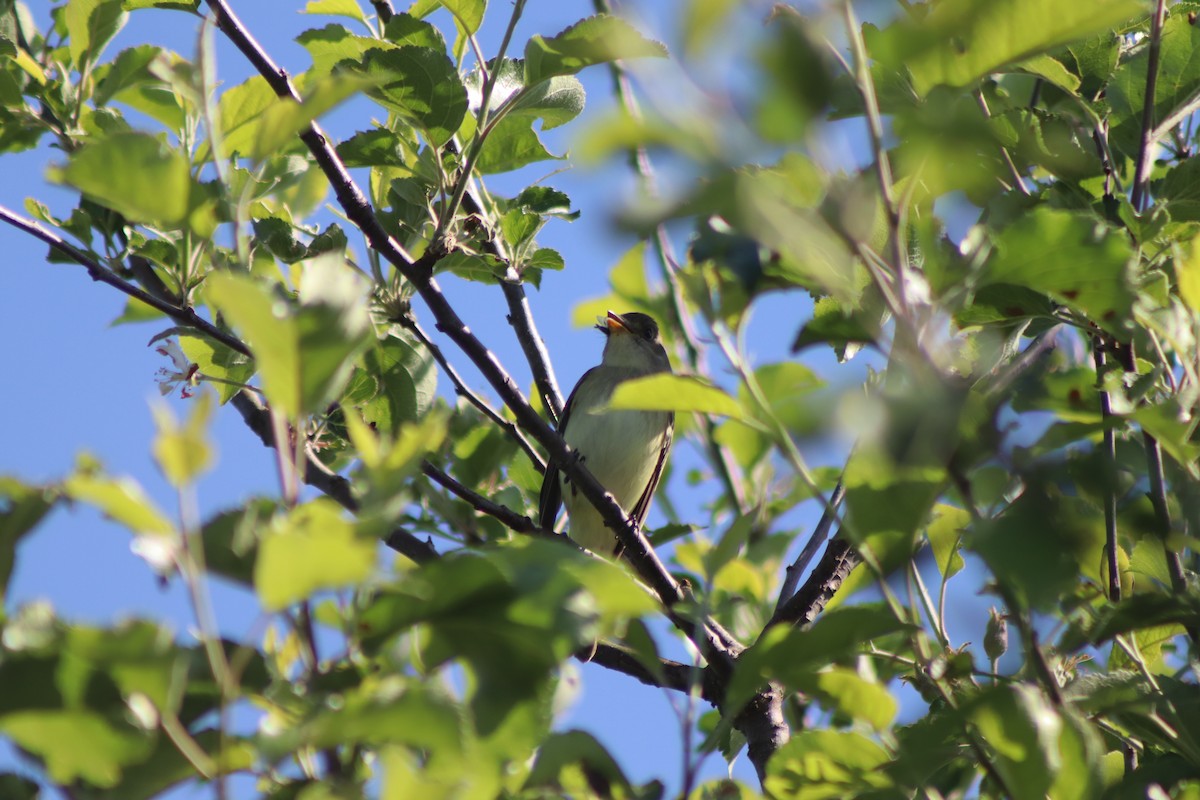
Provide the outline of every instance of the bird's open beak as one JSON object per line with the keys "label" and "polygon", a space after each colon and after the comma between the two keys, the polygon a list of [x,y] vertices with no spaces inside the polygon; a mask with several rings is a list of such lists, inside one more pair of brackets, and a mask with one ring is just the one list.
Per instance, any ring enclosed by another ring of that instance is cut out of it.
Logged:
{"label": "bird's open beak", "polygon": [[607,317],[598,319],[597,329],[607,335],[614,333],[629,333],[631,332],[626,322],[622,316],[611,311],[607,311]]}
{"label": "bird's open beak", "polygon": [[607,315],[606,324],[609,332],[620,332],[629,333],[631,332],[625,320],[622,316],[611,311],[607,311]]}

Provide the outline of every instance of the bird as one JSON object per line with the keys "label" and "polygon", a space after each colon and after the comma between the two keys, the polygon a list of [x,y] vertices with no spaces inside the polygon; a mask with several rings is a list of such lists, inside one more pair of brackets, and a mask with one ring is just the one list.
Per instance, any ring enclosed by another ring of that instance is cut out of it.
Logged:
{"label": "bird", "polygon": [[[674,427],[674,413],[665,411],[605,410],[615,387],[627,380],[671,372],[671,365],[654,318],[639,312],[616,313],[609,311],[596,327],[607,337],[600,364],[584,373],[569,396],[557,428],[567,444],[596,479],[612,495],[631,520],[640,526],[648,513],[651,499],[660,481],[672,443]],[[604,557],[619,558],[622,545],[587,498],[561,473],[560,464],[549,460],[539,499],[539,518],[542,528],[553,529],[561,505],[566,505],[569,537],[577,544]]]}

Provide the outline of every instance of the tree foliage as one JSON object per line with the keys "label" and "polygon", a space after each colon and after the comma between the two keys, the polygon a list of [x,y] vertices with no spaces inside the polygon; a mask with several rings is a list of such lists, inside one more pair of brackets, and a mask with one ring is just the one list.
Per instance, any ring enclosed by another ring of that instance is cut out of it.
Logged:
{"label": "tree foliage", "polygon": [[[269,797],[661,797],[661,783],[636,784],[592,735],[555,727],[564,663],[579,657],[704,705],[680,792],[695,797],[1200,797],[1200,612],[1196,532],[1200,527],[1200,375],[1199,6],[1187,1],[941,0],[875,8],[865,23],[848,0],[805,10],[705,0],[677,3],[676,53],[606,7],[564,30],[514,39],[525,1],[419,0],[402,12],[385,0],[310,0],[314,26],[298,37],[312,67],[293,76],[277,67],[224,0],[66,0],[42,20],[19,0],[0,0],[0,154],[54,146],[46,175],[78,199],[61,218],[35,196],[0,219],[130,299],[120,322],[152,328],[165,388],[191,398],[185,420],[156,408],[155,461],[181,498],[178,513],[159,507],[136,481],[89,459],[51,483],[0,477],[0,599],[24,541],[59,504],[90,505],[130,531],[149,568],[187,585],[200,625],[194,641],[149,618],[96,628],[56,617],[45,604],[0,610],[0,732],[72,798],[150,798],[182,783],[210,782],[221,798],[229,775],[251,774]],[[618,171],[633,163],[641,188],[620,219],[642,241],[611,270],[611,295],[578,304],[580,321],[606,309],[647,311],[660,321],[679,373],[621,387],[613,406],[677,411],[682,445],[703,465],[663,501],[669,523],[651,532],[634,527],[553,430],[563,401],[526,294],[571,265],[536,239],[548,221],[578,216],[568,195],[539,181],[508,197],[488,190],[483,178],[561,161],[539,134],[573,122],[585,105],[580,71],[611,71],[617,109],[580,130],[576,155]],[[212,415],[237,412],[276,457],[280,491],[213,514],[197,506],[195,482],[212,467]],[[617,533],[625,554],[620,565],[589,555],[531,520],[547,458],[556,460]],[[761,26],[732,57],[728,83],[695,100],[640,112],[626,70],[643,59],[673,59],[692,69],[717,56],[723,27]],[[441,286],[476,281],[505,303],[534,385],[528,394],[467,326]],[[251,588],[270,624],[258,638],[223,640],[207,605],[212,580]],[[132,15],[155,13],[200,31],[194,58],[146,42],[114,52],[107,46]],[[698,755],[746,749],[760,784],[697,781]],[[789,358],[763,362],[745,346],[751,316],[778,299],[771,336],[791,342]],[[950,631],[947,607],[969,592],[985,592],[996,606],[986,626]],[[363,97],[374,104],[356,134],[339,142],[321,129],[322,116]],[[213,56],[217,36],[231,41],[257,73],[240,84],[222,84]],[[485,14],[512,16],[497,52],[482,52],[477,35]],[[810,466],[811,454],[833,441],[846,458],[838,468]],[[35,798],[35,784],[6,773],[0,795]],[[820,352],[867,369],[812,369]],[[670,659],[686,638],[696,663]],[[380,569],[380,539],[398,554]],[[328,195],[339,220],[319,222]]]}

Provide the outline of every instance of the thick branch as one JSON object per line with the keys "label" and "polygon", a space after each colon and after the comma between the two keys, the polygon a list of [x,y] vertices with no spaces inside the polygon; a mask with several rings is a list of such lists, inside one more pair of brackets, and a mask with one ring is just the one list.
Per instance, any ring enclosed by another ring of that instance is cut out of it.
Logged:
{"label": "thick branch", "polygon": [[861,563],[862,559],[840,532],[829,543],[821,559],[805,583],[774,616],[767,627],[782,623],[801,625],[812,623],[837,592],[853,569]]}

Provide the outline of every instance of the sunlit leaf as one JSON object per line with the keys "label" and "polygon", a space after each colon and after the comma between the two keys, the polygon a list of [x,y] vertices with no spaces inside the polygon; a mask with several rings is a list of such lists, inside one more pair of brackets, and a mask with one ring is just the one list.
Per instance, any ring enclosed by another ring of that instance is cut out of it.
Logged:
{"label": "sunlit leaf", "polygon": [[254,586],[263,605],[268,610],[279,610],[322,589],[340,588],[360,583],[370,575],[376,564],[376,546],[374,538],[360,534],[338,506],[328,499],[319,498],[277,518],[263,533],[254,570]]}
{"label": "sunlit leaf", "polygon": [[130,132],[111,135],[83,147],[73,153],[66,165],[50,169],[49,175],[52,180],[70,185],[135,221],[160,223],[170,226],[180,225],[187,217],[194,188],[187,159],[177,150],[148,134]]}
{"label": "sunlit leaf", "polygon": [[664,374],[623,381],[613,393],[609,408],[621,410],[647,410],[706,413],[745,419],[751,418],[741,404],[718,387],[694,377]]}
{"label": "sunlit leaf", "polygon": [[662,44],[646,39],[628,23],[619,18],[606,15],[597,15],[580,21],[550,39],[537,35],[531,37],[525,47],[525,83],[532,86],[554,76],[574,74],[589,66],[624,59],[643,57],[665,57],[668,53]]}

